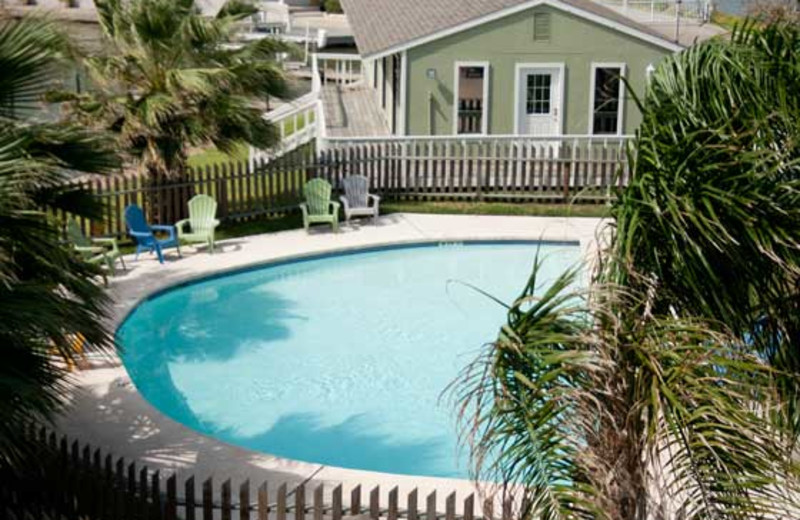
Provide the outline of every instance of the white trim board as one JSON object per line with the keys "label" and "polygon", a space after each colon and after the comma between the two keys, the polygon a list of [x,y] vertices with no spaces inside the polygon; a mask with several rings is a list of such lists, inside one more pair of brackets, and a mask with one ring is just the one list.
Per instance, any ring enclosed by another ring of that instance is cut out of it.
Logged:
{"label": "white trim board", "polygon": [[453,135],[477,135],[475,134],[458,134],[458,127],[459,98],[460,86],[460,69],[464,67],[481,67],[484,69],[482,122],[480,135],[488,135],[490,111],[490,101],[489,97],[490,91],[491,69],[490,62],[486,61],[458,61],[454,63],[453,118]]}
{"label": "white trim board", "polygon": [[382,51],[362,56],[364,58],[379,58],[419,46],[517,13],[541,5],[546,5],[596,23],[623,33],[673,52],[682,51],[684,47],[667,39],[641,31],[635,28],[576,7],[564,3],[557,0],[531,0],[518,5],[496,11],[492,13],[441,31],[414,39],[404,43],[396,45]]}
{"label": "white trim board", "polygon": [[619,68],[621,72],[621,78],[626,78],[627,70],[627,64],[619,62],[592,62],[590,72],[590,84],[589,111],[587,135],[600,137],[605,136],[618,136],[622,135],[624,120],[625,94],[625,85],[622,79],[620,80],[617,121],[617,132],[614,134],[595,134],[593,130],[594,128],[594,106],[595,102],[596,70],[599,68]]}
{"label": "white trim board", "polygon": [[407,135],[408,91],[408,59],[407,52],[403,51],[401,55],[400,88],[400,98],[399,115],[398,113],[399,121],[397,127],[399,135]]}
{"label": "white trim board", "polygon": [[514,92],[515,98],[514,107],[515,111],[514,118],[514,135],[520,135],[521,120],[520,115],[521,111],[519,105],[522,101],[522,94],[521,73],[523,69],[558,69],[560,76],[560,82],[559,119],[560,126],[559,131],[560,135],[564,133],[566,121],[564,109],[566,92],[565,88],[566,82],[566,70],[564,61],[554,63],[516,63],[515,68],[515,85]]}

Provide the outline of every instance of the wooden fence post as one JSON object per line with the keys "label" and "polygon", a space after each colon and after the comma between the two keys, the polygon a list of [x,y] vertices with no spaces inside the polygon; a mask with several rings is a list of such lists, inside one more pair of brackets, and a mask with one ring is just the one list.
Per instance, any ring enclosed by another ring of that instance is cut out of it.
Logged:
{"label": "wooden fence post", "polygon": [[418,520],[418,492],[416,488],[408,494],[407,498],[407,502],[408,520]]}
{"label": "wooden fence post", "polygon": [[295,520],[305,520],[305,487],[303,483],[300,483],[295,490]]}
{"label": "wooden fence post", "polygon": [[361,514],[361,486],[357,485],[351,492],[351,499],[350,512],[353,516]]}
{"label": "wooden fence post", "polygon": [[465,500],[464,503],[463,516],[463,520],[474,520],[474,513],[475,499],[474,494],[470,494]]}
{"label": "wooden fence post", "polygon": [[166,491],[165,512],[164,516],[166,520],[177,520],[177,486],[176,475],[172,474],[167,480],[166,485]]}
{"label": "wooden fence post", "polygon": [[277,509],[276,512],[276,520],[286,520],[287,514],[287,485],[284,483],[279,486],[277,500],[276,505]]}
{"label": "wooden fence post", "polygon": [[426,520],[436,520],[436,513],[437,509],[436,498],[436,491],[434,491],[429,494],[427,498],[426,511]]}
{"label": "wooden fence post", "polygon": [[334,488],[332,496],[332,512],[331,514],[332,520],[341,520],[343,513],[342,500],[342,496],[343,492],[341,483]]}
{"label": "wooden fence post", "polygon": [[397,520],[399,515],[398,508],[398,487],[396,486],[390,490],[388,500],[388,507],[387,520]]}
{"label": "wooden fence post", "polygon": [[491,497],[484,499],[483,508],[483,514],[484,520],[493,520],[494,516],[493,512],[494,508],[494,499]]}
{"label": "wooden fence post", "polygon": [[370,518],[373,520],[378,520],[380,516],[380,490],[378,485],[371,490],[370,495],[370,507],[369,505]]}
{"label": "wooden fence post", "polygon": [[502,520],[513,520],[513,503],[511,497],[504,497],[502,508]]}
{"label": "wooden fence post", "polygon": [[250,480],[245,480],[240,486],[239,496],[239,500],[240,520],[250,520]]}
{"label": "wooden fence post", "polygon": [[446,499],[446,506],[445,510],[447,515],[445,516],[446,520],[455,520],[456,492],[452,492]]}
{"label": "wooden fence post", "polygon": [[210,476],[202,485],[202,498],[203,516],[203,520],[214,520],[213,499],[213,481]]}
{"label": "wooden fence post", "polygon": [[223,483],[221,487],[221,516],[222,520],[231,520],[232,513],[231,504],[231,483],[230,479],[226,479]]}
{"label": "wooden fence post", "polygon": [[258,520],[268,520],[269,510],[268,493],[268,489],[267,482],[263,482],[258,490]]}
{"label": "wooden fence post", "polygon": [[125,462],[123,458],[119,458],[116,465],[115,484],[116,493],[115,494],[115,518],[122,520],[126,517],[126,507],[128,503],[128,499],[126,495],[125,468]]}
{"label": "wooden fence post", "polygon": [[160,471],[156,470],[152,475],[151,481],[152,487],[151,491],[152,513],[152,517],[156,520],[162,520],[161,493]]}
{"label": "wooden fence post", "polygon": [[135,462],[132,462],[127,469],[127,493],[128,493],[126,501],[126,520],[130,520],[136,517],[139,511],[136,489],[136,477],[137,475]]}
{"label": "wooden fence post", "polygon": [[149,510],[148,494],[148,471],[147,467],[143,467],[140,471],[139,476],[139,491],[140,495],[139,510],[139,518],[146,519],[151,517]]}
{"label": "wooden fence post", "polygon": [[324,512],[324,485],[320,484],[315,488],[314,495],[314,509],[313,520],[323,520]]}
{"label": "wooden fence post", "polygon": [[195,505],[195,480],[193,475],[186,480],[184,487],[184,493],[185,503],[184,520],[195,520],[196,516]]}

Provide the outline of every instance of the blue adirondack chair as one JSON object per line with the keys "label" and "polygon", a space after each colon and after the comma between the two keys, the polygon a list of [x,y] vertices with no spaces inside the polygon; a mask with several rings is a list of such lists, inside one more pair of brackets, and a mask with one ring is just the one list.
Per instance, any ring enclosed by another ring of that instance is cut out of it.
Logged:
{"label": "blue adirondack chair", "polygon": [[[182,257],[180,249],[175,227],[167,225],[148,225],[141,209],[136,205],[130,205],[125,210],[125,218],[129,234],[135,241],[137,245],[135,258],[138,259],[139,254],[143,251],[154,252],[156,253],[160,263],[164,264],[163,249],[176,248],[179,256]],[[165,231],[170,235],[164,239],[155,238],[154,231]]]}

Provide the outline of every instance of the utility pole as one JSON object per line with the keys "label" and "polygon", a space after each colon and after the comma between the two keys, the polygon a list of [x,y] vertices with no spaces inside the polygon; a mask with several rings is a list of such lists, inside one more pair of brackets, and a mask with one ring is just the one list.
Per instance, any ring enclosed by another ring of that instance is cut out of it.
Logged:
{"label": "utility pole", "polygon": [[682,0],[676,0],[676,17],[675,40],[676,43],[680,43],[680,32],[681,10]]}

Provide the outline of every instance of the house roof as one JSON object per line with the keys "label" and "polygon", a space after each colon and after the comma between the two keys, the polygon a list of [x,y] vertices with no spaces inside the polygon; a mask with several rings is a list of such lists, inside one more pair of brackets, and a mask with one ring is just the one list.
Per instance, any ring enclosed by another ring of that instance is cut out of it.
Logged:
{"label": "house roof", "polygon": [[362,57],[376,57],[406,49],[428,42],[537,5],[546,4],[613,27],[670,50],[680,50],[680,46],[668,40],[658,32],[592,0],[341,0]]}

